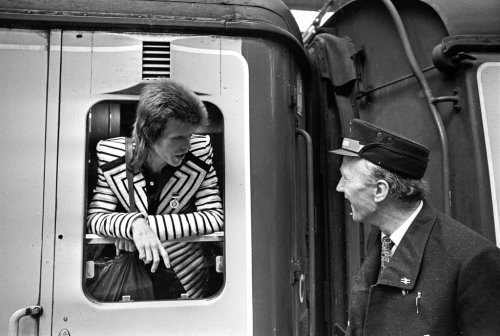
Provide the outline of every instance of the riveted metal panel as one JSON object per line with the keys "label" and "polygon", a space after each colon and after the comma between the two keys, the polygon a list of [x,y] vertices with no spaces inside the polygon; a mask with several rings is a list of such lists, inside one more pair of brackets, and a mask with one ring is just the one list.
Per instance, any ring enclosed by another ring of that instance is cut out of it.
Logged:
{"label": "riveted metal panel", "polygon": [[[86,131],[88,111],[99,102],[112,101],[117,104],[121,101],[135,101],[140,88],[143,83],[139,73],[143,65],[133,57],[118,57],[121,61],[113,66],[120,66],[131,73],[130,67],[138,69],[137,75],[128,79],[129,90],[122,90],[118,93],[107,93],[92,89],[95,83],[93,69],[102,69],[106,64],[94,64],[107,58],[98,57],[97,53],[107,51],[93,48],[94,32],[80,31],[63,32],[61,80],[60,136],[57,199],[56,236],[54,270],[53,333],[66,329],[71,333],[95,335],[113,334],[134,335],[163,335],[167,329],[171,335],[251,335],[253,326],[252,313],[252,279],[251,248],[250,167],[248,107],[248,69],[246,61],[241,54],[241,41],[236,38],[222,38],[210,36],[192,36],[135,34],[136,38],[145,39],[169,40],[171,44],[172,79],[179,81],[196,91],[205,101],[218,107],[224,116],[225,190],[225,284],[221,293],[210,299],[196,300],[133,302],[125,303],[97,303],[86,295],[83,286],[83,250],[85,226],[86,184]],[[113,47],[113,41],[123,41],[112,37],[111,32],[108,47]],[[130,52],[118,48],[109,52]],[[108,74],[121,74],[115,69]]]}

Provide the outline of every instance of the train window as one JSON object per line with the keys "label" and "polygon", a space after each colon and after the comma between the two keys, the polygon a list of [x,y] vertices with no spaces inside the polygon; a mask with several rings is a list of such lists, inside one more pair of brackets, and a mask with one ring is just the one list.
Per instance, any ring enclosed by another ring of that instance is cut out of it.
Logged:
{"label": "train window", "polygon": [[[192,150],[193,154],[204,158],[205,162],[197,161],[195,156],[186,156],[183,162],[168,181],[160,194],[161,199],[171,198],[164,210],[160,210],[163,203],[159,201],[158,212],[164,214],[150,219],[149,223],[156,222],[153,231],[168,239],[163,244],[169,256],[172,268],[168,269],[162,266],[154,273],[150,273],[147,265],[133,278],[126,278],[115,270],[119,268],[133,267],[138,258],[137,252],[119,252],[115,246],[116,234],[112,232],[125,217],[117,219],[110,216],[97,224],[89,220],[93,213],[105,212],[126,214],[127,210],[120,197],[128,197],[127,192],[119,193],[127,185],[123,145],[125,137],[130,137],[135,117],[136,101],[107,101],[98,103],[91,108],[88,114],[87,163],[87,205],[89,216],[84,255],[85,261],[84,287],[89,297],[97,301],[104,302],[185,299],[209,298],[218,294],[222,289],[224,281],[224,233],[213,227],[207,210],[197,210],[204,207],[202,200],[195,194],[182,198],[183,191],[190,182],[189,172],[197,169],[193,164],[199,162],[204,168],[203,172],[196,172],[197,176],[210,177],[211,185],[218,186],[220,197],[223,205],[224,177],[223,120],[221,111],[213,104],[205,102],[209,116],[209,122],[196,132],[192,139]],[[138,170],[133,181],[139,199],[136,199],[137,211],[147,218],[146,178]],[[187,223],[189,217],[202,221],[211,233],[197,235],[192,222]],[[210,152],[217,180],[211,177],[209,163]],[[116,147],[110,153],[105,147],[111,144]],[[113,139],[111,143],[105,141],[98,144],[101,140]],[[197,151],[203,153],[204,149],[205,154],[194,154]],[[207,144],[210,138],[211,150]],[[108,219],[108,225],[102,224]]]}
{"label": "train window", "polygon": [[489,173],[491,182],[491,188],[493,204],[495,227],[495,232],[497,245],[500,246],[500,221],[499,217],[500,199],[500,134],[498,130],[500,127],[500,115],[498,112],[500,109],[500,100],[498,94],[500,91],[500,62],[488,62],[483,64],[479,67],[477,77],[479,94],[487,155]]}

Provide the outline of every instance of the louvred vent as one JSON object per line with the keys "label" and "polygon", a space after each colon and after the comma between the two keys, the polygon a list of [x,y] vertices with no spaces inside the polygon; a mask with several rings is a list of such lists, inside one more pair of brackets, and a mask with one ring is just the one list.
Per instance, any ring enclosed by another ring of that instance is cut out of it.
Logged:
{"label": "louvred vent", "polygon": [[143,46],[142,79],[146,80],[160,78],[170,78],[170,42],[144,41]]}

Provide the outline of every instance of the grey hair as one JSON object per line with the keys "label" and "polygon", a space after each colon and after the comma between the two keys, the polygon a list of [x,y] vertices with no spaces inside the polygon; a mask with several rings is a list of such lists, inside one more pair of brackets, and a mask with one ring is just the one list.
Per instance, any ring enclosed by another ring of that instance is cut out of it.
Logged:
{"label": "grey hair", "polygon": [[192,91],[183,85],[168,79],[158,79],[144,86],[140,96],[136,114],[136,120],[134,124],[132,133],[135,143],[135,149],[132,163],[137,166],[142,166],[146,160],[151,148],[162,135],[169,121],[174,120],[182,122],[193,126],[194,129],[206,124],[208,120],[208,113],[201,99]]}
{"label": "grey hair", "polygon": [[369,178],[375,183],[379,180],[385,180],[389,186],[389,195],[395,199],[405,203],[412,203],[418,201],[423,200],[430,190],[428,184],[425,180],[421,179],[404,178],[379,166],[373,164],[367,165],[369,173]]}

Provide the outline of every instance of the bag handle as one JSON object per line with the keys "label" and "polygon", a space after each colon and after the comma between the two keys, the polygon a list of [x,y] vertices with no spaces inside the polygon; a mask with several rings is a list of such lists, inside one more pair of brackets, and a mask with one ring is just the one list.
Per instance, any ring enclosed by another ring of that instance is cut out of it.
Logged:
{"label": "bag handle", "polygon": [[128,184],[129,202],[130,206],[129,208],[129,212],[137,212],[135,201],[134,190],[133,178],[134,172],[133,164],[132,166],[131,162],[133,154],[133,142],[132,138],[126,137],[125,140],[125,152],[126,168],[126,172]]}

